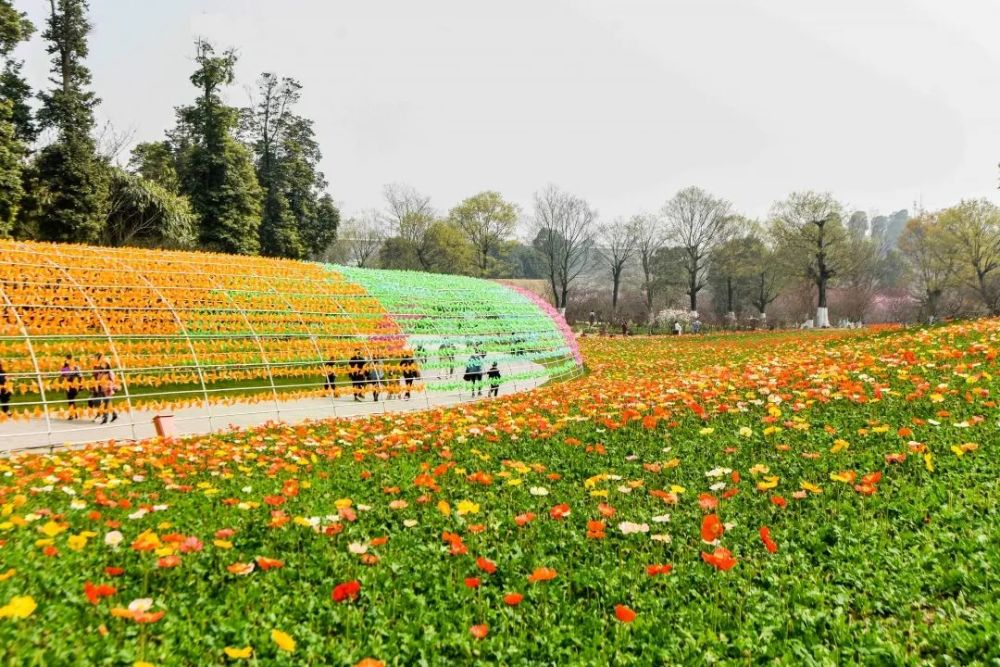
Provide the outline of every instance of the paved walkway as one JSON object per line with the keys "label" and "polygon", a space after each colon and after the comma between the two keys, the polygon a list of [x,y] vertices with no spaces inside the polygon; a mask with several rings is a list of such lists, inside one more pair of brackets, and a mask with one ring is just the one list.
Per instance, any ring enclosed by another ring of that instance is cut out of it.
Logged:
{"label": "paved walkway", "polygon": [[[471,397],[467,390],[459,394],[427,392],[414,395],[409,401],[399,398],[374,402],[370,397],[361,403],[351,398],[314,398],[283,402],[240,403],[228,406],[214,405],[208,409],[197,407],[173,411],[176,436],[192,435],[260,425],[270,421],[296,422],[336,417],[361,417],[385,413],[404,412],[455,405],[476,400],[488,400],[485,387],[482,396]],[[0,423],[0,452],[26,449],[44,451],[51,447],[68,446],[112,440],[138,440],[156,436],[153,418],[160,413],[148,410],[135,410],[130,414],[127,409],[119,413],[119,420],[103,426],[90,421],[52,419],[49,433],[44,419]],[[500,386],[499,395],[505,395],[534,388],[545,382],[544,376],[528,381],[506,382]],[[540,365],[524,363],[517,370],[522,372],[530,368],[541,371]]]}

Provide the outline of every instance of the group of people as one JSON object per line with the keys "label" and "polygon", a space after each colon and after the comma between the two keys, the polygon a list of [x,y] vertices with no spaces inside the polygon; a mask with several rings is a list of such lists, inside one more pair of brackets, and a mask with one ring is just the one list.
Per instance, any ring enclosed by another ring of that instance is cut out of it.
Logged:
{"label": "group of people", "polygon": [[[371,391],[373,401],[378,401],[384,389],[388,390],[390,380],[387,376],[384,359],[367,359],[357,348],[348,363],[348,378],[351,384],[355,401],[363,401],[366,394]],[[418,364],[412,353],[408,353],[398,361],[405,390],[403,396],[406,401],[410,399],[414,382],[421,377]],[[332,359],[326,362],[327,372],[325,380],[325,387],[332,392],[336,390],[336,361]]]}
{"label": "group of people", "polygon": [[[112,405],[112,400],[118,389],[117,378],[110,362],[101,352],[94,355],[94,363],[92,369],[92,382],[87,385],[80,367],[75,361],[72,354],[67,354],[60,370],[60,376],[63,381],[66,393],[66,402],[68,410],[68,419],[73,420],[78,418],[76,403],[80,393],[85,389],[89,390],[88,407],[97,409],[98,415],[94,420],[103,424],[116,421],[119,417]],[[12,383],[8,381],[8,373],[0,361],[0,412],[6,415],[10,414],[10,403],[13,395]]]}
{"label": "group of people", "polygon": [[501,374],[497,362],[493,362],[489,369],[484,373],[485,355],[482,351],[477,350],[470,357],[467,363],[463,379],[470,384],[472,396],[482,396],[482,386],[484,374],[489,382],[488,396],[493,397],[497,396],[501,382]]}

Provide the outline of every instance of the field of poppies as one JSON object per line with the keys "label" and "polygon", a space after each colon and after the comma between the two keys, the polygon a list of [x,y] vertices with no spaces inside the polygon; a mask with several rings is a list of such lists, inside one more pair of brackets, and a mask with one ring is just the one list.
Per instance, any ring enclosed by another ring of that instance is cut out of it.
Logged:
{"label": "field of poppies", "polygon": [[259,429],[173,442],[157,441],[0,460],[0,665],[468,664],[996,664],[1000,657],[1000,496],[996,403],[1000,321],[984,320],[929,328],[580,340],[588,375],[521,395],[432,412]]}

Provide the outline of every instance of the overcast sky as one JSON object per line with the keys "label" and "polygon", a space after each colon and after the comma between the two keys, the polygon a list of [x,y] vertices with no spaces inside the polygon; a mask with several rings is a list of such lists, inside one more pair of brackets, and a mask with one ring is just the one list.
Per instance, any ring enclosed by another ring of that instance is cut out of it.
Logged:
{"label": "overcast sky", "polygon": [[[195,36],[239,50],[238,84],[226,92],[230,104],[245,105],[248,87],[263,70],[297,78],[305,85],[299,112],[314,120],[332,193],[348,215],[380,204],[383,183],[407,182],[430,196],[442,212],[472,193],[493,188],[530,211],[532,193],[551,182],[588,199],[604,219],[657,209],[678,189],[695,184],[731,200],[739,211],[763,217],[773,201],[796,189],[829,190],[852,208],[886,213],[921,202],[931,210],[966,198],[987,197],[996,201],[1000,152],[1000,6],[998,0],[514,0],[492,3],[460,0],[91,0],[93,29],[89,62],[102,103],[97,116],[143,141],[159,139],[174,120],[173,106],[190,102],[195,93],[189,82]],[[48,65],[39,35],[23,51],[33,84],[43,85]],[[47,1],[15,0],[42,29]]]}

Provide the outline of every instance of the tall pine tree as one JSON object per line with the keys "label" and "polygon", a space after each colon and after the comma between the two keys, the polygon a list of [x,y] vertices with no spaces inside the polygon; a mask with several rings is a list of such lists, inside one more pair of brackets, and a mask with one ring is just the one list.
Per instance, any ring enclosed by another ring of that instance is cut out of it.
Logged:
{"label": "tall pine tree", "polygon": [[91,73],[83,63],[88,54],[87,36],[91,28],[87,16],[88,6],[86,0],[50,0],[50,13],[43,36],[48,43],[46,51],[52,56],[52,89],[39,95],[42,105],[37,116],[39,128],[53,130],[56,139],[39,152],[35,161],[32,193],[36,206],[35,216],[37,233],[44,239],[61,241],[96,242],[102,233],[106,173],[97,154],[92,132],[94,125],[93,109],[100,101],[90,89]]}
{"label": "tall pine tree", "polygon": [[320,254],[335,238],[339,215],[331,197],[324,193],[326,182],[318,167],[321,155],[312,127],[312,122],[293,113],[293,106],[299,101],[301,84],[293,79],[265,72],[258,81],[258,102],[243,110],[242,127],[244,138],[253,150],[258,179],[264,192],[264,201],[260,229],[261,250],[264,255],[299,258]]}
{"label": "tall pine tree", "polygon": [[0,73],[0,236],[10,236],[19,212],[23,195],[22,174],[28,143],[33,140],[33,130],[30,111],[26,102],[31,90],[20,74],[21,62],[12,58],[12,52],[19,43],[28,39],[35,29],[24,13],[16,11],[9,0],[0,0],[0,58],[3,62],[3,69]]}
{"label": "tall pine tree", "polygon": [[170,134],[170,145],[177,151],[182,193],[187,195],[199,220],[199,240],[202,247],[212,250],[238,254],[257,254],[260,249],[258,234],[260,224],[262,191],[258,183],[250,152],[233,137],[239,121],[238,110],[223,103],[220,90],[234,81],[234,70],[237,59],[232,49],[216,57],[213,47],[205,41],[198,41],[196,61],[198,68],[190,79],[201,92],[194,105],[178,108],[179,127]]}

